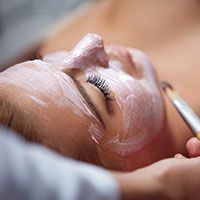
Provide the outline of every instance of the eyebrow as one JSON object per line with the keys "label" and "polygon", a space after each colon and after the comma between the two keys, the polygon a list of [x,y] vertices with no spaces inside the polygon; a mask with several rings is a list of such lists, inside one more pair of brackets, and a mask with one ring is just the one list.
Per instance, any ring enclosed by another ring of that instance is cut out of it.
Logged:
{"label": "eyebrow", "polygon": [[103,128],[105,128],[105,124],[101,115],[99,111],[92,101],[90,97],[83,86],[82,85],[79,80],[76,79],[72,74],[64,72],[72,79],[80,93],[86,102],[92,112],[97,118],[100,122]]}

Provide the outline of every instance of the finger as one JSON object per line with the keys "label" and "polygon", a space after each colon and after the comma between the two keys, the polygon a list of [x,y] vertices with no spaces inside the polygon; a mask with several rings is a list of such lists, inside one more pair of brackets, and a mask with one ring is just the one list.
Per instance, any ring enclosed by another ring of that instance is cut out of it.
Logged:
{"label": "finger", "polygon": [[195,137],[191,138],[186,144],[186,148],[189,156],[191,157],[195,157],[200,156],[200,140]]}
{"label": "finger", "polygon": [[186,157],[179,153],[175,155],[174,158],[181,159],[187,158]]}

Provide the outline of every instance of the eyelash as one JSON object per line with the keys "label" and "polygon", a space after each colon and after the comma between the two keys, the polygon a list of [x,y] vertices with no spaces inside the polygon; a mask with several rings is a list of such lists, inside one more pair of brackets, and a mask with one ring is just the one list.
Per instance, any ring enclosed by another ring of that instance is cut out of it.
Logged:
{"label": "eyelash", "polygon": [[106,81],[105,79],[100,76],[93,74],[91,75],[89,75],[86,81],[87,82],[91,84],[92,84],[99,89],[104,96],[106,100],[111,100],[113,99],[111,95],[110,88],[109,90],[109,85]]}

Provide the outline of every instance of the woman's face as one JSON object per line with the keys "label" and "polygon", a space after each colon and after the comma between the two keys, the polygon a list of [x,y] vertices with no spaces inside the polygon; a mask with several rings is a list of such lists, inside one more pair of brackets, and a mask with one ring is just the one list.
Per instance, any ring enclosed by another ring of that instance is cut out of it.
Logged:
{"label": "woman's face", "polygon": [[13,66],[0,74],[0,88],[7,93],[20,109],[29,114],[36,128],[42,143],[56,147],[62,154],[115,169],[126,170],[130,170],[148,164],[165,155],[165,151],[162,147],[163,143],[162,126],[163,128],[164,112],[163,101],[160,92],[154,70],[144,54],[137,50],[130,48],[119,46],[108,46],[104,47],[102,38],[94,34],[87,34],[71,52],[61,52],[45,56],[43,61],[39,60],[29,61]]}

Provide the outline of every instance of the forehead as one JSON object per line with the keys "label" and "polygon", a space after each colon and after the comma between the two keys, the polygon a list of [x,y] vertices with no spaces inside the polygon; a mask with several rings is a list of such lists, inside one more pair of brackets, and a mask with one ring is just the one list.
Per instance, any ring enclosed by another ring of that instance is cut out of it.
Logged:
{"label": "forehead", "polygon": [[47,95],[45,96],[51,95],[55,96],[58,95],[59,90],[56,77],[52,70],[45,64],[41,61],[29,61],[31,62],[27,62],[16,65],[6,70],[0,74],[1,78],[1,83],[6,84],[11,87],[11,86],[17,90],[19,90],[22,92],[29,94],[37,94],[38,96],[42,94],[42,93]]}
{"label": "forehead", "polygon": [[15,94],[18,93],[19,99],[28,102],[32,102],[38,105],[38,110],[40,106],[48,107],[49,110],[54,107],[58,110],[67,110],[68,115],[72,114],[76,116],[77,118],[83,116],[89,119],[96,120],[96,118],[89,108],[85,101],[83,97],[78,90],[71,77],[59,69],[59,67],[55,67],[55,65],[50,64],[40,61],[36,60],[32,61],[23,63],[16,65],[0,74],[2,77],[1,82],[7,85],[7,88],[15,88]]}
{"label": "forehead", "polygon": [[[58,70],[52,69],[46,64],[41,61],[31,61],[33,62],[28,62],[17,65],[10,68],[0,74],[0,87],[4,88],[10,99],[20,109],[30,114],[35,116],[35,120],[36,126],[42,127],[42,132],[48,129],[52,133],[59,130],[63,132],[72,130],[70,132],[78,131],[82,130],[83,132],[87,130],[88,123],[94,121],[92,114],[83,101],[72,82],[66,74]],[[77,128],[77,124],[79,125]]]}
{"label": "forehead", "polygon": [[[22,99],[28,99],[38,103],[45,102],[50,106],[65,107],[77,107],[77,105],[81,105],[81,100],[80,95],[76,92],[75,87],[72,82],[66,74],[55,68],[53,68],[48,64],[38,60],[27,62],[13,66],[0,74],[1,78],[0,83],[6,85],[7,88],[13,88],[13,93],[12,95],[16,94]],[[83,108],[85,106],[80,106]]]}

